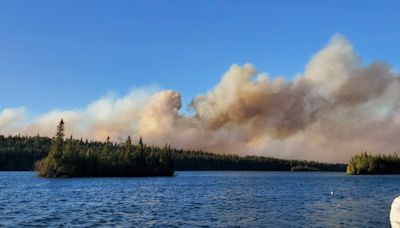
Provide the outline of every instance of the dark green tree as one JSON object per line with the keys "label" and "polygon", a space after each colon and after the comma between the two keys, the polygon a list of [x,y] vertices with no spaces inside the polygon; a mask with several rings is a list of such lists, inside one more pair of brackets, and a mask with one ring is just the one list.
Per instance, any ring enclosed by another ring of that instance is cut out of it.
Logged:
{"label": "dark green tree", "polygon": [[62,159],[63,158],[64,136],[64,122],[62,118],[57,128],[57,131],[55,136],[53,139],[52,145],[48,155],[45,159],[39,162],[38,162],[36,166],[40,176],[50,176],[48,177],[57,176],[63,176],[64,174],[64,167]]}
{"label": "dark green tree", "polygon": [[125,158],[128,159],[132,156],[132,141],[130,136],[128,136],[126,141],[125,144]]}

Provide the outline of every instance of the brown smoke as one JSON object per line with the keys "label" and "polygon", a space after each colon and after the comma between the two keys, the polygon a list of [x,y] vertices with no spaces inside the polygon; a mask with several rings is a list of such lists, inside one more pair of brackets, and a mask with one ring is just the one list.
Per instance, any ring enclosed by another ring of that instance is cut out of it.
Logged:
{"label": "brown smoke", "polygon": [[271,80],[267,74],[259,74],[251,64],[239,65],[233,64],[216,86],[205,94],[194,98],[190,106],[195,114],[190,116],[178,112],[182,107],[180,93],[170,90],[154,92],[154,89],[134,91],[122,98],[102,98],[92,103],[85,110],[59,111],[52,111],[29,122],[25,116],[25,108],[7,109],[0,112],[0,133],[5,134],[23,133],[53,135],[54,126],[62,116],[66,121],[67,127],[76,137],[93,138],[103,140],[109,135],[115,140],[121,140],[128,135],[136,137],[143,136],[148,143],[161,145],[167,142],[178,148],[199,149],[220,153],[250,154],[288,158],[343,162],[362,150],[385,153],[398,151],[400,144],[400,86],[399,75],[393,72],[388,64],[377,62],[366,65],[355,55],[352,47],[342,36],[334,36],[328,45],[318,53],[312,57],[304,73],[289,81],[279,78]]}

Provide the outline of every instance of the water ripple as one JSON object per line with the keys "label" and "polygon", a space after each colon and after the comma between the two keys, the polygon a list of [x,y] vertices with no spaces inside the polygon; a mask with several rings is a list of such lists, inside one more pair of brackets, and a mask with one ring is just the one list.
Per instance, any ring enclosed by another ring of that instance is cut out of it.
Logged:
{"label": "water ripple", "polygon": [[66,226],[71,227],[126,226],[153,227],[193,227],[224,227],[228,226],[253,227],[388,227],[390,203],[400,192],[400,176],[347,176],[337,173],[301,173],[279,172],[178,172],[177,177],[129,178],[89,178],[67,179],[49,179],[37,178],[33,172],[0,172],[0,227]]}

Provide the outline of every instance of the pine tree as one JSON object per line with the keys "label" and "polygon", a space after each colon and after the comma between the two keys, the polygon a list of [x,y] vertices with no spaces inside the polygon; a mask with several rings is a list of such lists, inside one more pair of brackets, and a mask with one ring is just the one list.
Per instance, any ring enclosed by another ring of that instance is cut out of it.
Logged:
{"label": "pine tree", "polygon": [[61,159],[63,151],[64,132],[64,122],[62,118],[57,127],[57,131],[56,135],[53,139],[53,144],[50,153],[52,153],[54,157],[54,159],[59,160]]}
{"label": "pine tree", "polygon": [[132,149],[132,141],[130,136],[128,136],[126,141],[125,144],[125,158],[128,159],[131,157]]}
{"label": "pine tree", "polygon": [[63,160],[64,136],[64,122],[62,118],[57,128],[57,132],[55,136],[52,140],[52,145],[48,155],[45,159],[41,161],[36,165],[40,176],[52,177],[61,176],[64,174],[63,167],[63,163],[62,158]]}
{"label": "pine tree", "polygon": [[141,151],[143,151],[144,144],[143,143],[142,137],[141,135],[138,143],[139,149]]}

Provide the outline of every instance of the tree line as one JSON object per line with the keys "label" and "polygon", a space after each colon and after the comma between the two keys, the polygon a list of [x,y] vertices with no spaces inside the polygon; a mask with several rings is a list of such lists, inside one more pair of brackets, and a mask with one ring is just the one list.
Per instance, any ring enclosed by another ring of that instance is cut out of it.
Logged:
{"label": "tree line", "polygon": [[396,154],[392,154],[384,155],[386,154],[372,155],[366,152],[362,152],[361,154],[353,156],[348,163],[346,173],[350,175],[357,175],[380,174],[400,174],[400,157]]}
{"label": "tree line", "polygon": [[172,150],[172,152],[175,163],[176,170],[188,170],[192,171],[209,170],[227,170],[250,171],[307,171],[332,171],[337,171],[344,172],[346,168],[346,165],[337,163],[338,164],[301,160],[289,160],[270,157],[258,156],[243,156],[228,154],[218,154],[199,151]]}
{"label": "tree line", "polygon": [[32,137],[26,136],[0,136],[0,170],[18,171],[23,170],[33,170],[35,162],[38,170],[43,171],[42,176],[60,176],[64,175],[73,176],[136,176],[161,172],[169,175],[173,169],[178,171],[225,170],[256,171],[339,171],[343,172],[347,169],[345,164],[337,164],[299,160],[289,160],[258,156],[241,156],[229,154],[219,154],[190,150],[176,149],[166,145],[162,147],[146,145],[141,139],[134,145],[130,137],[123,143],[112,142],[109,138],[104,142],[83,140],[70,137],[65,140],[63,130],[61,135],[57,135],[53,138],[37,136]]}
{"label": "tree line", "polygon": [[51,145],[51,138],[38,136],[31,137],[29,136],[21,136],[19,135],[6,137],[0,134],[0,171],[22,171],[33,170],[35,162],[45,157],[49,152]]}

